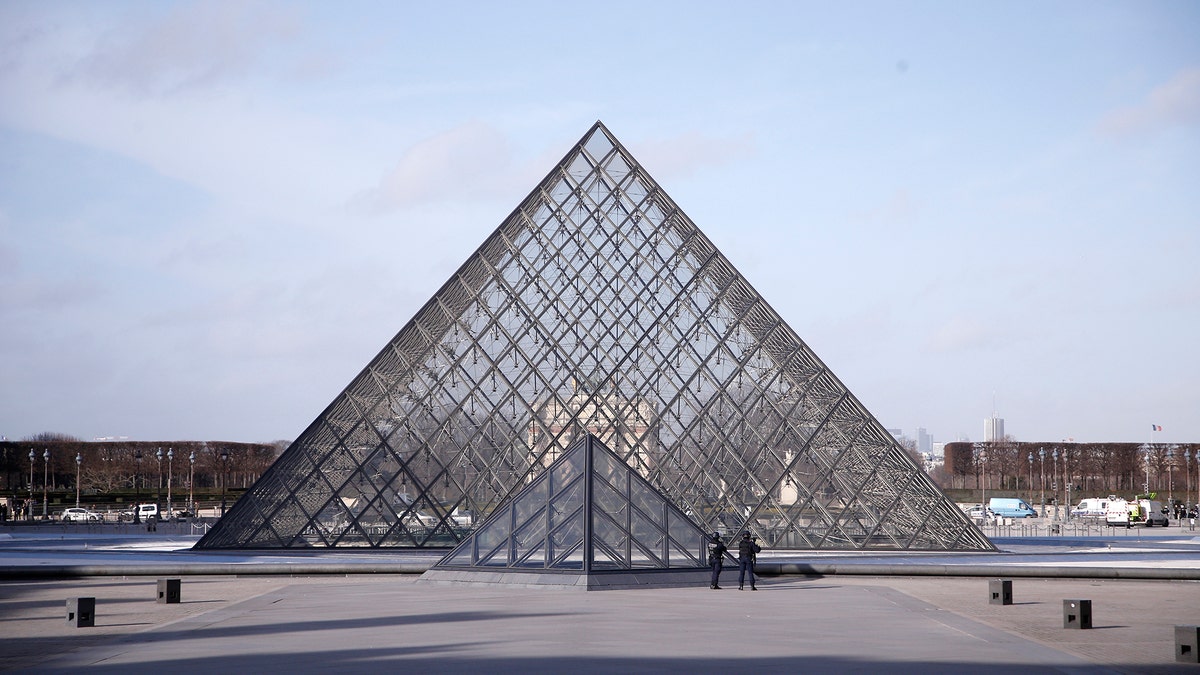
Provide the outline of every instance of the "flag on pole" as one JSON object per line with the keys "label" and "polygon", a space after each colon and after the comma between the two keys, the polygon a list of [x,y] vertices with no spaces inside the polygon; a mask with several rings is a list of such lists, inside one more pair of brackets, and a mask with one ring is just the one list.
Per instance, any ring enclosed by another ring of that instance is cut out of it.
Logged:
{"label": "flag on pole", "polygon": [[1163,427],[1159,425],[1156,425],[1152,424],[1152,431],[1162,431]]}

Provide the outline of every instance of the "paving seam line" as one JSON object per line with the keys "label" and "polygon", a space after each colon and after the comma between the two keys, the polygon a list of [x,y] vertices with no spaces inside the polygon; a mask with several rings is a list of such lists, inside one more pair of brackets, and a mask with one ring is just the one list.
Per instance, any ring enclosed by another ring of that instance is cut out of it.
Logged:
{"label": "paving seam line", "polygon": [[[100,648],[93,646],[82,646],[36,665],[32,670],[76,668],[101,665],[111,659],[118,657],[138,645],[161,640],[143,639],[146,634],[163,630],[171,626],[177,626],[177,630],[198,630],[275,603],[282,599],[281,593],[295,584],[290,584],[266,590],[261,593],[225,606],[183,617],[127,634],[114,635],[111,643]],[[271,598],[266,596],[281,595]]]}

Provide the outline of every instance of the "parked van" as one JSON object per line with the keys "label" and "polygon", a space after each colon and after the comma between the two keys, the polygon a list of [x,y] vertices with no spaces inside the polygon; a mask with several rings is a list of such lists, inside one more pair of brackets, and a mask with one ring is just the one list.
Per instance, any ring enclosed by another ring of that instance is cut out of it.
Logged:
{"label": "parked van", "polygon": [[1170,523],[1167,517],[1162,511],[1162,505],[1160,501],[1144,499],[1134,500],[1115,499],[1109,502],[1106,518],[1106,523],[1111,526],[1120,526],[1129,527],[1135,524],[1144,524],[1147,528],[1156,525],[1166,526]]}
{"label": "parked van", "polygon": [[1014,518],[1037,517],[1037,512],[1022,500],[1015,498],[991,498],[989,502],[989,510],[997,517]]}
{"label": "parked van", "polygon": [[1111,495],[1106,498],[1088,498],[1081,500],[1079,504],[1071,510],[1072,517],[1104,517],[1107,515],[1109,502],[1117,499],[1116,495]]}
{"label": "parked van", "polygon": [[[157,504],[140,504],[135,507],[137,512],[137,519],[141,522],[147,522],[152,519],[157,521],[161,519],[161,515]],[[120,519],[127,522],[134,522],[134,510],[132,509],[120,514]]]}

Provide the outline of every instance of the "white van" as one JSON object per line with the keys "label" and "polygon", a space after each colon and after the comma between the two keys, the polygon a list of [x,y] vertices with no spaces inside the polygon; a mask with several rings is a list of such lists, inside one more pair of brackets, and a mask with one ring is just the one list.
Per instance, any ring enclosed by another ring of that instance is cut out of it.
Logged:
{"label": "white van", "polygon": [[[157,503],[151,504],[139,504],[136,508],[137,520],[141,522],[146,522],[152,519],[160,522],[161,516]],[[121,519],[128,522],[133,522],[135,511],[132,509],[121,514]]]}
{"label": "white van", "polygon": [[997,517],[1010,518],[1014,518],[1037,517],[1036,511],[1022,500],[1015,498],[992,498],[989,502],[989,511]]}
{"label": "white van", "polygon": [[1104,517],[1107,515],[1109,502],[1117,499],[1115,495],[1111,495],[1105,498],[1086,498],[1081,500],[1078,505],[1072,508],[1071,512],[1071,516],[1076,517]]}
{"label": "white van", "polygon": [[1135,524],[1144,524],[1147,528],[1156,525],[1167,526],[1169,521],[1166,515],[1162,513],[1162,505],[1160,501],[1144,499],[1127,501],[1123,499],[1109,500],[1106,516],[1106,523],[1111,526],[1120,526],[1129,527]]}

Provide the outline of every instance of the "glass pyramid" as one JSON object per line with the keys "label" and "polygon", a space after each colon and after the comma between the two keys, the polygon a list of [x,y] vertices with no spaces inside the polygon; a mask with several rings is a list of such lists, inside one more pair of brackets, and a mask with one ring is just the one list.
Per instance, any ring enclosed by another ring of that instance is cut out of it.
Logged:
{"label": "glass pyramid", "polygon": [[588,433],[503,507],[492,514],[470,537],[439,562],[434,568],[464,568],[592,571],[650,569],[705,569],[707,535],[596,437]]}
{"label": "glass pyramid", "polygon": [[767,547],[810,549],[995,550],[991,543],[938,488],[601,123],[597,122],[452,276],[199,543],[196,548],[366,547],[453,547],[464,541],[478,523],[543,474],[573,442],[591,433],[602,440],[617,456],[705,530],[753,531]]}

